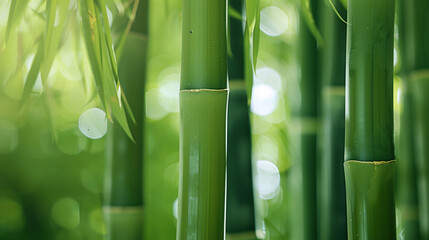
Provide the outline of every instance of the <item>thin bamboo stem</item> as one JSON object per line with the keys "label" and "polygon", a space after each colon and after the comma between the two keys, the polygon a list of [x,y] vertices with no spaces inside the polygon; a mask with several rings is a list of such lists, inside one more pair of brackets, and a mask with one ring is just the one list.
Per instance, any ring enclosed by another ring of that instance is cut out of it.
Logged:
{"label": "thin bamboo stem", "polygon": [[[296,166],[297,175],[300,183],[299,188],[296,193],[298,206],[292,213],[295,219],[291,221],[292,225],[291,235],[293,239],[313,240],[317,238],[317,191],[316,182],[317,136],[317,128],[319,87],[317,67],[317,43],[308,26],[302,13],[299,19],[299,27],[298,38],[299,40],[298,49],[301,79],[300,78],[301,106],[299,113],[301,123],[301,129],[300,138],[301,140],[300,159]],[[316,16],[317,8],[317,1],[310,1],[313,14]]]}
{"label": "thin bamboo stem", "polygon": [[[345,79],[346,37],[346,26],[332,10],[330,5],[322,5],[320,9],[321,27],[321,32],[325,43],[321,50],[321,55],[320,70],[322,86],[321,123],[319,130],[318,146],[321,154],[318,180],[320,184],[318,212],[319,236],[320,240],[341,239],[345,239],[347,235],[346,218],[346,209],[345,186],[343,166],[344,155],[345,107]],[[346,12],[339,0],[333,2],[337,9],[340,15],[345,16]]]}
{"label": "thin bamboo stem", "polygon": [[126,96],[131,109],[134,115],[136,123],[128,122],[135,141],[134,143],[116,122],[109,125],[106,147],[106,170],[105,187],[104,214],[106,222],[107,239],[131,239],[141,240],[143,235],[143,146],[144,106],[144,95],[146,71],[147,35],[148,1],[141,0],[138,7],[137,16],[134,25],[138,27],[133,27],[124,44],[122,60],[119,64],[119,78],[121,82],[121,86]]}
{"label": "thin bamboo stem", "polygon": [[413,15],[414,1],[408,1],[400,0],[398,4],[397,14],[398,18],[399,42],[401,60],[401,70],[399,74],[402,76],[402,111],[400,114],[400,128],[398,143],[398,160],[397,203],[397,208],[400,214],[403,231],[401,233],[403,240],[417,240],[421,239],[420,234],[418,202],[417,176],[415,147],[414,124],[414,110],[413,95],[411,87],[409,74],[413,67],[413,40],[414,32]]}
{"label": "thin bamboo stem", "polygon": [[[231,53],[228,57],[228,73],[230,84],[230,95],[228,105],[228,113],[227,156],[228,161],[227,168],[227,192],[226,227],[227,239],[255,239],[255,220],[253,194],[251,153],[252,153],[251,142],[251,132],[248,100],[245,87],[244,50],[244,25],[242,20],[229,16],[228,28]],[[240,0],[229,0],[229,7],[241,13],[244,8],[244,1]]]}

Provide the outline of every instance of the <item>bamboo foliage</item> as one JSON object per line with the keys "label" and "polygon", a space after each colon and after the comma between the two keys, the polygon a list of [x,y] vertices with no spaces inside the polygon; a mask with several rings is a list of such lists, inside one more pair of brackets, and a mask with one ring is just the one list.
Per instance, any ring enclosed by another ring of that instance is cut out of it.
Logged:
{"label": "bamboo foliage", "polygon": [[395,9],[395,1],[391,0],[376,1],[348,0],[346,80],[346,96],[345,161],[344,165],[345,171],[347,199],[348,239],[396,239],[394,190],[395,162],[393,136],[393,32]]}

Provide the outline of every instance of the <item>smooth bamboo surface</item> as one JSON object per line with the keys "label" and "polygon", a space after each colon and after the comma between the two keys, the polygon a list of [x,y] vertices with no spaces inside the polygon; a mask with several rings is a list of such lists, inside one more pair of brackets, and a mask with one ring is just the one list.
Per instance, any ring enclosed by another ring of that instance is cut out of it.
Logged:
{"label": "smooth bamboo surface", "polygon": [[[298,165],[295,171],[300,171],[299,178],[300,185],[299,190],[296,194],[300,194],[299,199],[303,202],[298,205],[296,212],[291,220],[292,226],[291,233],[293,239],[312,240],[317,239],[317,204],[316,167],[318,154],[317,153],[317,135],[318,101],[320,94],[319,90],[320,86],[317,62],[317,43],[308,26],[302,14],[299,19],[298,42],[298,51],[301,77],[300,79],[301,105],[299,114],[303,129],[300,136],[301,142],[300,157]],[[317,1],[310,1],[313,14],[317,13]],[[303,125],[311,125],[310,129]]]}
{"label": "smooth bamboo surface", "polygon": [[201,90],[181,90],[180,95],[180,123],[181,127],[180,134],[180,169],[178,215],[177,240],[194,239],[217,240],[225,238],[225,222],[226,146],[226,125],[228,94],[228,90],[213,90],[203,89]]}
{"label": "smooth bamboo surface", "polygon": [[346,123],[345,160],[356,159],[362,161],[382,161],[395,159],[394,152],[393,129],[393,48],[395,4],[395,0],[348,0],[347,51],[346,94]]}
{"label": "smooth bamboo surface", "polygon": [[344,165],[346,182],[348,233],[348,240],[372,239],[387,240],[396,239],[394,184],[395,166],[395,155],[393,129],[393,48],[395,5],[395,0],[382,0],[378,1],[366,0],[349,0],[348,4],[346,68],[345,161]]}
{"label": "smooth bamboo surface", "polygon": [[416,155],[415,150],[416,150],[414,133],[415,129],[413,95],[410,82],[410,72],[414,67],[414,39],[415,28],[413,12],[414,5],[414,1],[401,0],[397,2],[398,6],[397,13],[398,21],[397,19],[399,37],[398,41],[399,45],[400,67],[399,75],[401,76],[402,80],[401,94],[402,104],[400,116],[400,121],[398,145],[397,197],[396,198],[397,208],[399,212],[400,220],[402,225],[401,236],[403,240],[421,240],[419,221],[419,206],[418,197]]}
{"label": "smooth bamboo surface", "polygon": [[348,232],[348,240],[370,240],[374,239],[381,240],[392,240],[396,239],[395,213],[394,192],[395,171],[396,161],[377,161],[373,162],[367,161],[357,161],[351,160],[344,163],[347,193]]}
{"label": "smooth bamboo surface", "polygon": [[233,234],[251,232],[255,232],[255,219],[253,195],[252,174],[251,149],[251,135],[250,128],[249,109],[247,103],[246,89],[231,89],[230,93],[228,109],[228,138],[227,157],[228,161],[227,168],[227,199],[226,222],[226,232]]}
{"label": "smooth bamboo surface", "polygon": [[[318,174],[319,186],[318,224],[319,228],[319,239],[323,240],[340,239],[345,239],[347,235],[345,184],[343,165],[344,160],[345,104],[345,70],[346,48],[346,24],[342,22],[329,5],[321,4],[320,12],[321,33],[325,43],[321,50],[320,70],[322,87],[321,120],[321,126],[319,130],[318,144],[320,152],[319,170]],[[346,12],[339,1],[333,1],[340,15],[346,17]]]}
{"label": "smooth bamboo surface", "polygon": [[182,68],[180,89],[225,89],[227,85],[227,59],[226,36],[226,10],[227,2],[224,0],[183,0],[183,17],[182,40]]}

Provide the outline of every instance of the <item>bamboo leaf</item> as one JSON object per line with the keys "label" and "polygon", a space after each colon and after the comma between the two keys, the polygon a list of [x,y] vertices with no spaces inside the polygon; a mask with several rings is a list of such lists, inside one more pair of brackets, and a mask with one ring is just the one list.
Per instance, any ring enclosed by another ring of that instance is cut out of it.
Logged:
{"label": "bamboo leaf", "polygon": [[239,12],[235,9],[233,7],[229,6],[228,11],[229,16],[235,19],[242,21],[243,19],[241,13]]}
{"label": "bamboo leaf", "polygon": [[258,52],[259,48],[260,30],[260,0],[246,0],[246,26],[244,36],[246,56],[245,57],[246,87],[248,96],[248,100],[250,104],[252,92],[253,78],[255,74]]}
{"label": "bamboo leaf", "polygon": [[23,94],[20,102],[20,106],[21,108],[28,99],[31,93],[38,76],[40,72],[40,70],[43,60],[44,46],[43,41],[42,39],[40,44],[39,42],[39,46],[36,54],[32,62],[30,69],[26,78]]}
{"label": "bamboo leaf", "polygon": [[8,39],[10,34],[18,24],[21,20],[24,13],[27,8],[27,3],[28,5],[29,0],[12,0],[11,2],[8,19],[6,30],[6,34],[5,41],[7,42]]}
{"label": "bamboo leaf", "polygon": [[106,116],[111,119],[110,113],[108,108],[102,80],[102,74],[100,46],[99,36],[98,29],[96,26],[95,9],[93,1],[79,1],[79,10],[82,20],[82,28],[88,54],[88,56],[93,74],[94,75],[95,83],[102,105],[106,112]]}
{"label": "bamboo leaf", "polygon": [[129,33],[133,22],[134,22],[136,14],[138,8],[139,0],[135,0],[133,6],[130,18],[126,27],[126,30],[124,31],[123,32],[119,38],[119,40],[115,47],[116,51],[116,56],[118,60],[119,63],[121,58],[126,39]]}
{"label": "bamboo leaf", "polygon": [[44,60],[42,69],[41,74],[43,83],[46,84],[49,73],[54,59],[58,51],[58,50],[63,32],[64,24],[68,16],[68,12],[69,0],[47,0],[46,19],[45,39],[44,43],[46,47],[44,49]]}
{"label": "bamboo leaf", "polygon": [[[106,6],[104,0],[97,1],[98,5],[95,5],[93,1],[80,1],[80,10],[82,18],[84,33],[90,62],[94,75],[96,86],[108,118],[112,120],[111,114],[113,114],[116,120],[130,138],[133,139],[127,120],[126,111],[121,102],[122,90],[120,86],[117,67],[117,63],[111,36],[109,22],[108,22]],[[131,119],[134,119],[130,111],[128,111]]]}
{"label": "bamboo leaf", "polygon": [[310,0],[301,0],[301,13],[310,31],[320,46],[324,46],[324,42],[320,32],[316,25],[312,12],[310,4]]}

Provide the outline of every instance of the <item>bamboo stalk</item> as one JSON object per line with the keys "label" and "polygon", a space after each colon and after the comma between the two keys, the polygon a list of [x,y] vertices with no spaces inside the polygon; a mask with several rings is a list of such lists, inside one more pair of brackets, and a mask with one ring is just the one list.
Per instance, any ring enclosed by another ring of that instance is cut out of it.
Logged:
{"label": "bamboo stalk", "polygon": [[196,0],[185,0],[183,5],[182,56],[182,66],[180,92],[180,171],[177,234],[176,239],[225,239],[225,231],[226,137],[226,124],[228,95],[227,84],[226,26],[226,1]]}
{"label": "bamboo stalk", "polygon": [[[294,170],[299,182],[298,186],[294,192],[297,207],[291,210],[292,217],[291,224],[292,224],[291,235],[292,239],[312,240],[317,239],[317,203],[316,170],[317,148],[317,127],[319,87],[317,68],[317,43],[306,21],[302,12],[299,19],[298,42],[299,40],[298,49],[301,79],[300,77],[301,107],[299,111],[299,115],[301,124],[300,143],[300,158],[296,165]],[[317,0],[310,1],[311,12],[316,16],[317,6]]]}
{"label": "bamboo stalk", "polygon": [[129,123],[135,142],[132,141],[122,129],[120,125],[116,123],[109,124],[108,135],[106,144],[106,166],[104,216],[106,221],[107,239],[141,240],[143,236],[143,148],[144,104],[144,96],[146,69],[147,37],[147,24],[148,2],[145,0],[139,1],[138,14],[130,33],[125,42],[123,50],[122,60],[119,64],[119,76],[123,90],[136,120],[136,124]]}
{"label": "bamboo stalk", "polygon": [[404,45],[408,47],[405,50],[408,55],[404,62],[409,62],[409,86],[411,90],[412,100],[413,121],[415,150],[417,173],[419,211],[419,218],[421,239],[429,239],[429,193],[428,189],[429,185],[429,168],[427,146],[429,139],[429,128],[426,122],[428,108],[427,104],[429,100],[426,93],[429,85],[429,50],[425,47],[429,39],[429,31],[426,26],[429,16],[426,11],[429,7],[429,2],[421,0],[414,0],[406,3],[409,10],[407,17],[411,19],[406,27],[410,29],[410,33],[404,41]]}
{"label": "bamboo stalk", "polygon": [[413,61],[413,35],[414,30],[413,17],[413,1],[402,1],[398,2],[397,14],[398,18],[399,41],[401,61],[401,69],[400,74],[403,80],[401,89],[402,95],[402,111],[400,115],[400,129],[398,145],[398,168],[397,175],[398,179],[397,184],[397,204],[403,229],[400,236],[405,240],[417,240],[421,239],[419,221],[418,200],[417,177],[415,146],[414,106],[409,74],[412,69]]}
{"label": "bamboo stalk", "polygon": [[429,141],[429,128],[427,125],[427,120],[429,115],[428,110],[429,109],[427,105],[429,101],[429,97],[427,91],[429,88],[429,71],[425,70],[420,71],[414,71],[411,77],[411,83],[414,107],[414,132],[416,148],[417,172],[418,194],[420,223],[421,239],[429,239],[429,163],[427,157],[429,154],[427,144]]}
{"label": "bamboo stalk", "polygon": [[[255,220],[253,194],[251,152],[252,154],[251,141],[251,132],[248,102],[245,85],[244,52],[244,36],[243,21],[229,16],[229,37],[231,54],[228,58],[228,72],[230,83],[230,93],[228,105],[228,113],[227,156],[228,161],[227,168],[227,195],[226,220],[226,231],[228,239],[255,239]],[[230,0],[229,7],[239,12],[243,11],[244,3],[242,0]]]}
{"label": "bamboo stalk", "polygon": [[[345,107],[345,77],[346,33],[346,26],[333,11],[329,5],[324,5],[320,7],[321,29],[325,44],[321,50],[321,55],[320,70],[322,86],[321,125],[318,145],[321,154],[319,175],[318,179],[320,183],[318,214],[319,238],[322,240],[341,239],[345,239],[347,235],[345,186],[343,166],[344,155]],[[341,16],[345,16],[346,12],[339,1],[332,1]]]}
{"label": "bamboo stalk", "polygon": [[394,30],[395,0],[374,1],[370,0],[348,0],[347,50],[346,73],[346,114],[345,137],[345,163],[344,163],[346,183],[348,230],[348,239],[396,239],[396,234],[394,190],[394,179],[395,163],[393,132],[393,40]]}

